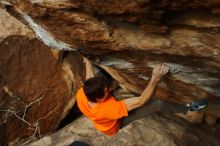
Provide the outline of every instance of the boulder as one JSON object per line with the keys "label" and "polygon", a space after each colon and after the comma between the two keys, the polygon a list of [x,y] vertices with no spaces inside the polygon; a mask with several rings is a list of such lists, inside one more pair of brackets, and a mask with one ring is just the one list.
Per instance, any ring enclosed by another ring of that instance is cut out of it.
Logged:
{"label": "boulder", "polygon": [[19,21],[15,18],[10,15],[9,13],[4,10],[5,9],[0,8],[0,17],[1,15],[0,24],[0,42],[6,38],[7,36],[14,35],[22,35],[26,36],[30,38],[34,38],[35,36],[32,30],[28,28],[28,26],[23,24],[23,23]]}
{"label": "boulder", "polygon": [[54,131],[59,125],[61,121],[68,113],[75,103],[75,98],[74,96],[76,91],[82,84],[84,71],[84,67],[82,63],[82,57],[76,52],[71,54],[67,54],[64,60],[60,59],[61,56],[59,52],[47,46],[37,39],[31,30],[20,22],[15,19],[1,8],[0,14],[1,13],[0,27],[1,31],[0,54],[0,127],[0,145],[5,145],[9,142],[17,138],[17,139],[29,136],[38,137],[42,134]]}
{"label": "boulder", "polygon": [[[164,80],[156,94],[160,98],[165,99],[172,102],[183,103],[198,99],[218,99],[220,95],[219,89],[219,79],[220,43],[218,39],[220,36],[219,30],[220,22],[220,18],[218,14],[212,12],[213,9],[219,8],[220,2],[214,1],[209,1],[203,4],[196,1],[157,1],[157,3],[152,1],[117,1],[105,2],[85,0],[86,1],[64,1],[60,2],[27,0],[23,1],[16,0],[10,5],[5,6],[8,12],[18,19],[31,27],[39,38],[46,44],[59,50],[78,51],[85,56],[90,58],[96,64],[102,66],[119,82],[123,82],[115,76],[113,72],[117,74],[118,78],[125,78],[126,82],[121,83],[130,90],[141,93],[149,80],[153,66],[158,63],[166,63],[170,68],[170,73]],[[208,10],[201,13],[200,9]],[[167,28],[159,32],[160,28]]]}
{"label": "boulder", "polygon": [[220,143],[219,138],[219,125],[216,125],[209,129],[207,125],[196,124],[198,125],[188,123],[177,118],[172,116],[168,116],[159,114],[154,114],[142,119],[136,120],[123,129],[113,137],[109,137],[97,132],[91,122],[87,118],[83,116],[78,119],[67,126],[51,135],[46,136],[43,138],[29,145],[30,146],[36,146],[41,145],[48,146],[52,145],[61,146],[65,146],[70,144],[75,141],[81,141],[86,143],[90,145],[101,146],[131,146],[138,145],[145,146],[143,145],[158,146],[180,146],[197,145],[218,146]]}

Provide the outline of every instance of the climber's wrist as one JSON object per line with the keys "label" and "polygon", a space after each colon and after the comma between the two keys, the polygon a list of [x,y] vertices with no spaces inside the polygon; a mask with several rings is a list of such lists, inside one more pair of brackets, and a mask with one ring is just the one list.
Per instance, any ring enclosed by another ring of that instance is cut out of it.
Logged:
{"label": "climber's wrist", "polygon": [[156,83],[158,84],[160,81],[162,79],[156,76],[154,76],[152,75],[150,82],[155,83]]}

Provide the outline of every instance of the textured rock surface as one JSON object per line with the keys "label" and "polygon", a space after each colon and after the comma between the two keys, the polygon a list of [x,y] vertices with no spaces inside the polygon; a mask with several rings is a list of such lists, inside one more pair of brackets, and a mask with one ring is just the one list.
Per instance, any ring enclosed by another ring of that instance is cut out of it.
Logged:
{"label": "textured rock surface", "polygon": [[0,23],[0,42],[5,38],[10,35],[23,35],[27,36],[31,38],[35,37],[34,36],[33,32],[27,27],[29,26],[26,26],[21,22],[17,20],[4,10],[0,8],[0,14],[1,18]]}
{"label": "textured rock surface", "polygon": [[[29,136],[33,135],[35,130],[39,130],[40,133],[45,133],[50,132],[56,129],[61,121],[73,106],[75,102],[74,94],[78,88],[82,85],[83,75],[84,71],[81,58],[77,53],[67,54],[65,59],[62,63],[59,59],[59,52],[53,50],[45,45],[37,39],[31,30],[6,12],[1,10],[1,18],[0,22],[1,28],[0,37],[2,40],[0,43],[0,116],[0,145],[5,145],[10,141],[16,138],[21,137]],[[36,137],[39,135],[37,132]]]}
{"label": "textured rock surface", "polygon": [[[20,137],[33,134],[34,130],[29,128],[34,128],[35,123],[39,123],[39,127],[42,133],[49,132],[56,129],[60,121],[65,116],[67,111],[72,107],[75,101],[74,95],[75,91],[80,84],[80,76],[78,73],[78,78],[68,72],[73,73],[68,64],[63,65],[56,60],[49,48],[44,45],[43,43],[36,39],[30,39],[20,36],[9,36],[0,44],[0,56],[1,60],[0,64],[1,68],[0,72],[1,82],[1,93],[0,91],[1,102],[0,106],[2,110],[0,114],[1,132],[0,142],[9,141],[19,136]],[[26,123],[18,118],[10,112],[5,110],[15,111],[17,115],[26,120],[29,124]],[[72,79],[78,83],[75,86],[74,83]],[[81,58],[74,56],[79,60]],[[26,114],[23,118],[24,112]]]}
{"label": "textured rock surface", "polygon": [[71,124],[51,135],[45,137],[40,140],[29,145],[32,146],[36,146],[41,145],[48,146],[55,145],[60,146],[64,146],[68,145],[74,141],[79,140],[95,146],[148,146],[182,146],[195,145],[214,146],[218,146],[220,143],[219,136],[219,125],[214,126],[211,128],[209,128],[205,125],[192,125],[183,121],[179,120],[174,117],[165,117],[161,115],[154,114],[143,119],[138,120],[132,123],[120,131],[116,136],[112,137],[108,137],[101,134],[96,131],[93,126],[87,118],[83,117],[78,119]]}
{"label": "textured rock surface", "polygon": [[[55,39],[67,44],[68,48],[57,48],[61,49],[77,49],[85,55],[94,56],[98,56],[100,60],[97,64],[107,65],[120,74],[129,77],[131,81],[129,83],[136,87],[130,87],[131,90],[140,93],[145,86],[150,76],[151,70],[155,63],[159,63],[164,62],[171,67],[171,75],[166,78],[157,95],[168,100],[175,102],[184,102],[199,98],[217,98],[220,96],[219,87],[219,72],[220,68],[219,64],[220,58],[219,54],[220,50],[219,33],[220,18],[218,14],[213,14],[213,9],[217,9],[220,5],[218,1],[208,1],[203,4],[196,1],[185,2],[177,1],[159,1],[155,2],[151,1],[117,1],[105,2],[84,0],[86,1],[65,1],[61,4],[55,2],[43,1],[15,2],[13,7],[8,7],[8,11],[19,19],[32,26],[32,21],[39,25]],[[34,29],[37,34],[39,34],[39,29]],[[46,44],[53,46],[53,43]],[[203,9],[207,11],[199,12]]]}
{"label": "textured rock surface", "polygon": [[[208,124],[214,124],[218,117],[220,117],[219,99],[220,95],[220,53],[220,16],[220,1],[218,0],[158,0],[136,0],[130,1],[126,0],[116,1],[84,0],[80,1],[76,0],[63,0],[59,1],[43,0],[8,0],[12,5],[2,1],[2,6],[13,16],[31,28],[39,39],[46,45],[58,50],[66,50],[71,52],[67,53],[62,51],[53,51],[54,59],[64,58],[60,69],[68,73],[69,77],[65,77],[68,88],[63,91],[61,86],[57,91],[62,90],[62,93],[73,90],[73,94],[78,86],[71,86],[72,82],[81,84],[82,80],[78,74],[83,70],[82,60],[76,58],[78,54],[73,55],[72,51],[76,51],[76,50],[104,69],[124,87],[136,93],[140,94],[146,85],[150,77],[153,66],[157,63],[165,63],[171,68],[170,73],[159,86],[155,96],[176,103],[185,103],[197,99],[205,98],[216,104],[210,104],[208,109],[201,113],[181,115],[184,118],[197,124],[205,119]],[[66,112],[60,112],[61,119],[65,116],[74,103],[74,98],[71,98],[71,102],[61,109]],[[19,102],[18,108],[22,108],[23,104]],[[195,144],[192,140],[190,144]],[[51,128],[57,127],[52,125]],[[59,120],[54,123],[59,123]],[[74,70],[76,66],[77,70]]]}

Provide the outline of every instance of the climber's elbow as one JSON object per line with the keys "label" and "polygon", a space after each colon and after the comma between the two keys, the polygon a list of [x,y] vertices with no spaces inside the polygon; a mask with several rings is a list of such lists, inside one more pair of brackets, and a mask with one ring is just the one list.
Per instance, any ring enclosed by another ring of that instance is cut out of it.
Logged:
{"label": "climber's elbow", "polygon": [[138,102],[138,106],[140,107],[144,105],[146,103],[144,101],[140,100]]}
{"label": "climber's elbow", "polygon": [[144,105],[144,102],[141,101],[139,97],[134,97],[130,98],[123,100],[126,106],[128,111],[131,111]]}

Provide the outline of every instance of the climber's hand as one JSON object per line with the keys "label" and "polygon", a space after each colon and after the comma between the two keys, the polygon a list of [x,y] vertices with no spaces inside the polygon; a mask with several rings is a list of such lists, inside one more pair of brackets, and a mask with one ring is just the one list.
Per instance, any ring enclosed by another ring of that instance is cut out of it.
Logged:
{"label": "climber's hand", "polygon": [[162,77],[168,73],[169,71],[169,67],[167,65],[163,64],[157,64],[154,68],[152,74],[152,79],[159,82],[162,78]]}

